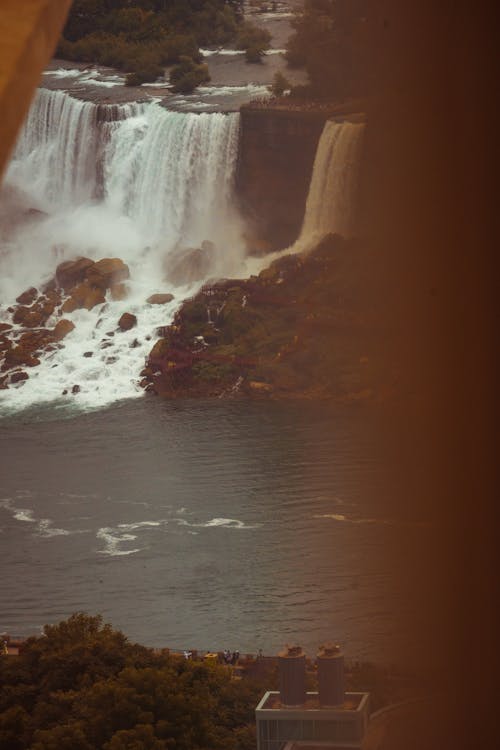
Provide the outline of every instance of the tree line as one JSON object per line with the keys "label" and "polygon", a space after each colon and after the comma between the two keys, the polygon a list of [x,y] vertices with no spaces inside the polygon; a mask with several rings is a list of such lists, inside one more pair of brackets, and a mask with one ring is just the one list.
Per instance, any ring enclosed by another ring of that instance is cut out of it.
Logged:
{"label": "tree line", "polygon": [[148,750],[255,750],[254,709],[263,688],[250,680],[233,681],[227,668],[189,661],[180,656],[158,653],[137,644],[130,643],[124,635],[103,622],[101,617],[77,613],[59,624],[45,627],[43,637],[29,638],[18,657],[0,655],[0,747],[14,750]]}
{"label": "tree line", "polygon": [[243,0],[74,0],[56,54],[67,60],[100,64],[116,68],[125,72],[127,85],[137,85],[154,81],[164,74],[165,67],[177,64],[170,75],[174,91],[189,93],[198,85],[209,80],[208,67],[202,63],[200,48],[235,43],[238,48],[246,50],[248,61],[258,61],[269,45],[270,35],[243,20]]}
{"label": "tree line", "polygon": [[[310,99],[327,99],[333,101],[341,101],[347,98],[363,96],[367,93],[369,74],[368,66],[369,28],[369,15],[375,3],[368,0],[304,0],[303,5],[296,14],[292,22],[294,31],[287,44],[286,58],[289,66],[293,68],[306,68],[309,81],[307,85],[293,88],[292,95],[299,98]],[[281,73],[275,78],[274,93],[279,96],[290,86]]]}

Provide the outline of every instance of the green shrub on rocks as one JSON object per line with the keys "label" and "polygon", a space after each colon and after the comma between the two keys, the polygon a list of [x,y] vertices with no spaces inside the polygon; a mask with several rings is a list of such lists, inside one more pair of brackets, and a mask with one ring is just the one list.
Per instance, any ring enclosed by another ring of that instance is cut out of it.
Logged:
{"label": "green shrub on rocks", "polygon": [[178,65],[174,66],[170,73],[170,81],[172,85],[172,90],[179,93],[188,94],[192,92],[196,87],[203,83],[210,81],[210,77],[207,64],[198,64],[193,60],[186,56],[182,56]]}

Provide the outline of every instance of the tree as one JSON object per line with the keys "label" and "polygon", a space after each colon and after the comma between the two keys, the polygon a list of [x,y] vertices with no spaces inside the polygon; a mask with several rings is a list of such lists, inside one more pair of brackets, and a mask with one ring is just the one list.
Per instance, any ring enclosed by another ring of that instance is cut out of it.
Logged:
{"label": "tree", "polygon": [[240,28],[236,41],[236,47],[240,50],[245,50],[247,62],[256,63],[261,62],[262,55],[269,49],[271,38],[270,33],[266,30],[258,27],[245,21]]}
{"label": "tree", "polygon": [[182,56],[178,65],[174,66],[170,73],[170,81],[172,85],[172,90],[177,93],[189,94],[200,84],[210,81],[210,77],[207,64],[197,64],[190,57]]}
{"label": "tree", "polygon": [[222,44],[234,40],[243,21],[242,0],[74,0],[56,54],[66,59],[109,65],[136,75],[128,77],[127,84],[134,85],[155,80],[163,71],[162,66],[179,62],[181,56],[188,55],[199,63],[199,45]]}
{"label": "tree", "polygon": [[250,750],[253,734],[253,713],[260,688],[250,681],[234,682],[223,667],[211,666],[160,653],[129,642],[122,633],[103,623],[102,618],[78,613],[58,625],[44,627],[44,636],[28,639],[19,658],[0,658],[0,747],[12,750],[169,750]]}
{"label": "tree", "polygon": [[314,96],[341,100],[347,97],[363,95],[366,91],[367,81],[366,56],[367,48],[367,14],[368,0],[305,0],[304,7],[292,23],[295,31],[287,43],[287,60],[291,67],[305,67],[309,77],[311,92]]}
{"label": "tree", "polygon": [[286,91],[290,89],[290,83],[283,74],[279,71],[277,71],[274,77],[273,82],[271,88],[271,92],[274,97],[281,97]]}

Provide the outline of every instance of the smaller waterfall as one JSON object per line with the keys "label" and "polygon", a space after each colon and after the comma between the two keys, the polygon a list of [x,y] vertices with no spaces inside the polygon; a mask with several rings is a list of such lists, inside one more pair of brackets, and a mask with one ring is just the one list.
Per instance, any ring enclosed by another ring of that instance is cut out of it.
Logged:
{"label": "smaller waterfall", "polygon": [[354,218],[355,198],[364,125],[347,122],[328,121],[325,125],[317,149],[301,233],[293,248],[296,251],[308,250],[320,241],[327,233],[337,233],[347,237],[352,234],[354,227]]}

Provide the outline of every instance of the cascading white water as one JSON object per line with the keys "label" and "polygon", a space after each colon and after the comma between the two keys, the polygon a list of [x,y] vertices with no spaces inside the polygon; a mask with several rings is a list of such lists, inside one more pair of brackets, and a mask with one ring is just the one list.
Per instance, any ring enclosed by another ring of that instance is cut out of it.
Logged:
{"label": "cascading white water", "polygon": [[104,164],[106,202],[116,210],[131,217],[144,236],[151,242],[162,240],[172,247],[181,242],[190,246],[198,246],[205,238],[216,242],[222,226],[225,237],[234,215],[231,202],[232,186],[237,156],[239,121],[238,115],[210,114],[186,114],[167,111],[157,106],[146,108],[141,116],[129,118],[113,129]]}
{"label": "cascading white water", "polygon": [[317,149],[307,201],[304,220],[299,238],[293,247],[294,251],[303,251],[313,248],[327,233],[337,233],[347,237],[351,236],[354,226],[355,195],[360,159],[360,154],[364,125],[356,123],[328,121],[324,127]]}
{"label": "cascading white water", "polygon": [[[27,286],[38,286],[51,277],[60,261],[83,255],[92,258],[121,257],[130,267],[129,295],[125,301],[111,301],[90,311],[79,310],[69,315],[77,327],[64,341],[64,347],[43,357],[40,366],[30,369],[29,380],[19,387],[0,392],[0,399],[15,407],[59,398],[63,390],[79,384],[78,402],[93,407],[142,393],[136,382],[157,326],[168,324],[182,298],[195,292],[194,286],[174,290],[165,275],[165,260],[188,247],[199,247],[204,240],[212,241],[216,249],[210,274],[231,275],[240,272],[243,258],[242,225],[232,203],[232,187],[237,157],[239,114],[186,114],[167,111],[156,103],[102,106],[76,100],[61,91],[39,90],[21,135],[4,182],[0,204],[0,302],[7,307]],[[109,334],[103,351],[103,336],[115,330],[119,316],[126,310],[138,316],[138,327],[114,337]],[[168,291],[175,293],[175,301],[165,307],[144,304],[149,294]]]}
{"label": "cascading white water", "polygon": [[97,107],[90,103],[72,99],[62,92],[41,89],[37,93],[18,141],[10,171],[10,181],[20,186],[26,185],[49,210],[55,203],[69,205],[91,198],[95,188],[96,176],[95,154],[97,146]]}

